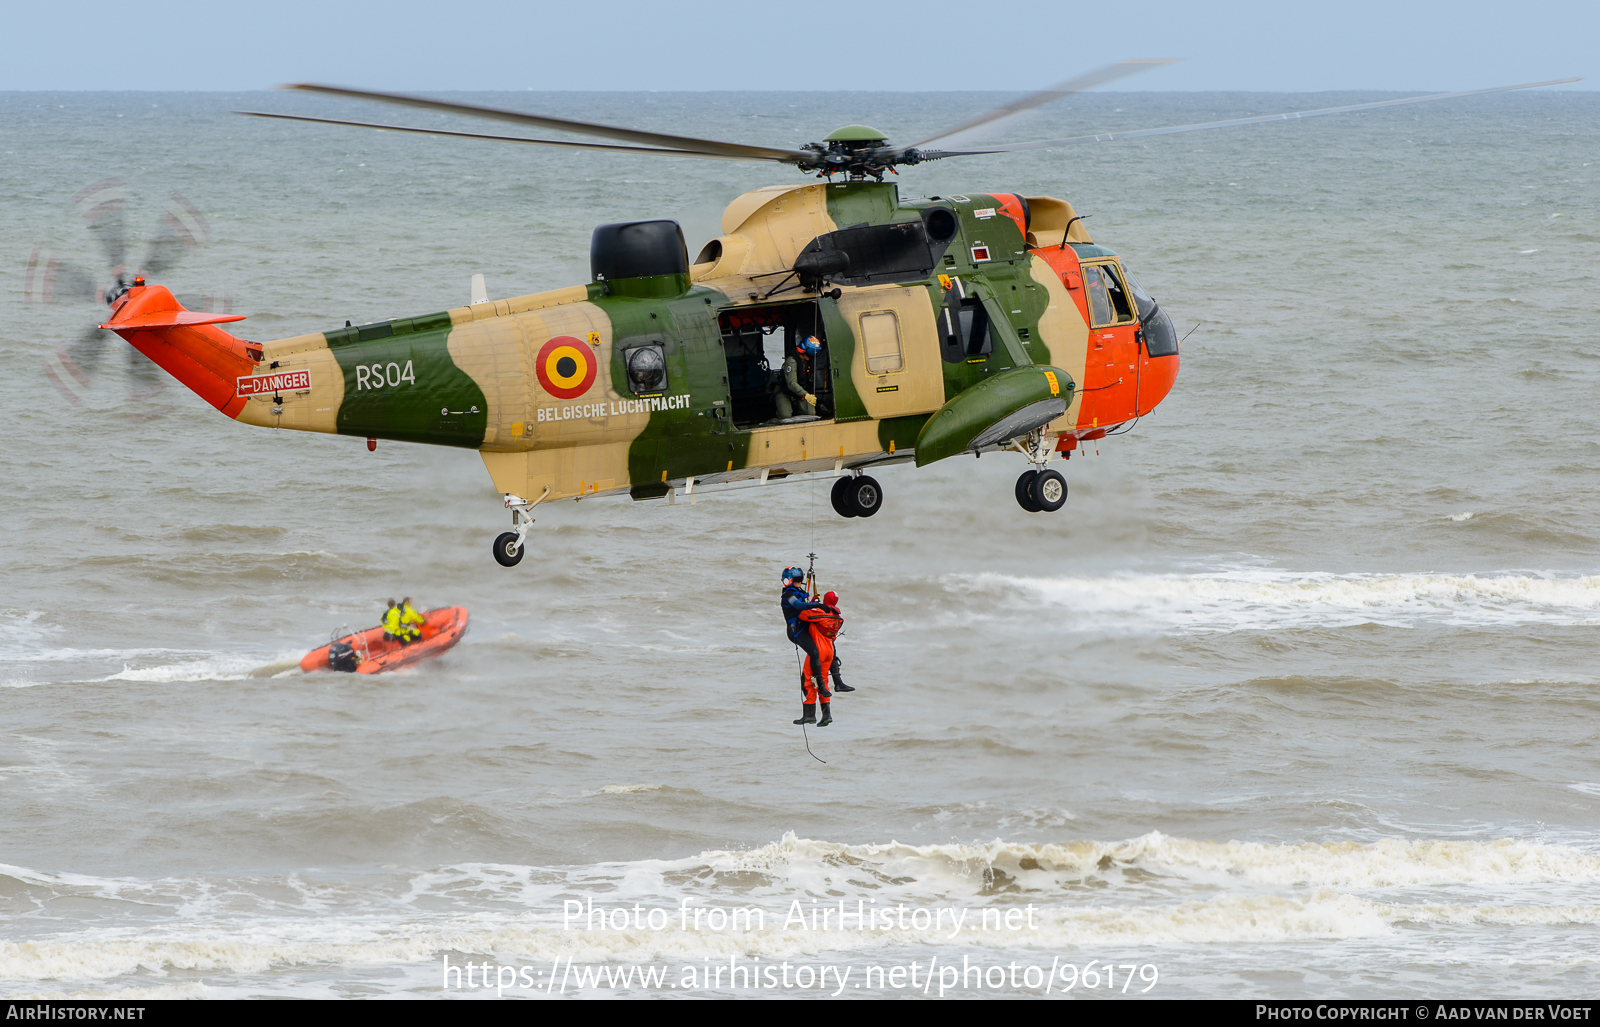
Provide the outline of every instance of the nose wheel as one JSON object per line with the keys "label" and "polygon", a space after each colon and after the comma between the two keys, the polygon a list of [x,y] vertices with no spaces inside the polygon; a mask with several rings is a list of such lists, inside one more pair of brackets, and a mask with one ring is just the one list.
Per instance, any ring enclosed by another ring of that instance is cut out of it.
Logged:
{"label": "nose wheel", "polygon": [[514,567],[520,562],[524,554],[527,535],[536,520],[528,513],[549,495],[550,487],[546,486],[540,497],[530,503],[513,494],[505,494],[504,506],[511,511],[514,530],[499,534],[494,541],[492,549],[495,561],[504,567]]}
{"label": "nose wheel", "polygon": [[1029,512],[1055,512],[1063,506],[1068,494],[1068,486],[1061,474],[1044,466],[1054,452],[1041,437],[1029,436],[1026,447],[1013,442],[1013,446],[1035,463],[1037,467],[1024,472],[1017,480],[1015,487],[1015,498],[1021,508]]}
{"label": "nose wheel", "polygon": [[524,550],[521,537],[515,532],[503,532],[494,540],[493,549],[494,558],[501,566],[508,567],[516,566],[521,560],[524,554]]}

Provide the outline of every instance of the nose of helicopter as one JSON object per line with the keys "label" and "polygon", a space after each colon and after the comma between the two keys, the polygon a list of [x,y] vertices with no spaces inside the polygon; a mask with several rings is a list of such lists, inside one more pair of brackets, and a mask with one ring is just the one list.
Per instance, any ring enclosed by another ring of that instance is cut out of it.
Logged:
{"label": "nose of helicopter", "polygon": [[1180,367],[1180,357],[1176,351],[1168,355],[1147,360],[1143,369],[1140,391],[1139,416],[1147,414],[1167,396],[1173,387]]}
{"label": "nose of helicopter", "polygon": [[1142,310],[1142,332],[1146,357],[1141,373],[1138,414],[1142,416],[1150,411],[1166,397],[1174,385],[1180,366],[1179,343],[1170,316],[1151,300],[1148,310]]}

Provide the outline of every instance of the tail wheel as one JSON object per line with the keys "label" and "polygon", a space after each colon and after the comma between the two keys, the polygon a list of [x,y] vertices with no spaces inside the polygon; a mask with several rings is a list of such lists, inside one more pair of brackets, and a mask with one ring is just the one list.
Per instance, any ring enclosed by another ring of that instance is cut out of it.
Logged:
{"label": "tail wheel", "polygon": [[1041,512],[1041,506],[1035,497],[1033,489],[1034,483],[1040,472],[1036,470],[1027,470],[1017,480],[1015,488],[1015,497],[1020,507],[1028,512]]}
{"label": "tail wheel", "polygon": [[872,517],[881,507],[883,499],[882,488],[876,480],[868,475],[850,479],[850,486],[847,491],[850,503],[857,517]]}
{"label": "tail wheel", "polygon": [[1032,484],[1031,493],[1040,510],[1047,512],[1057,511],[1064,505],[1068,492],[1067,484],[1062,476],[1054,470],[1045,470],[1038,473]]}
{"label": "tail wheel", "polygon": [[495,540],[493,546],[494,557],[501,566],[508,567],[516,566],[523,557],[526,547],[518,544],[518,536],[516,532],[503,532]]}
{"label": "tail wheel", "polygon": [[834,509],[839,515],[846,518],[859,516],[858,512],[851,503],[850,498],[851,487],[854,479],[848,475],[838,479],[832,488],[831,495],[831,502]]}

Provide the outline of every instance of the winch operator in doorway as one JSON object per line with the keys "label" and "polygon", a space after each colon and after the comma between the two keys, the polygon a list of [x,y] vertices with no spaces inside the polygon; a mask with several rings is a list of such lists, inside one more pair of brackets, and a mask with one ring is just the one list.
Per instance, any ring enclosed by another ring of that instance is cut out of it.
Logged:
{"label": "winch operator in doorway", "polygon": [[788,352],[782,365],[781,380],[777,383],[774,398],[777,416],[781,421],[796,416],[813,416],[817,414],[817,396],[809,390],[814,386],[814,358],[821,348],[821,342],[814,336],[810,336],[797,343],[797,352]]}

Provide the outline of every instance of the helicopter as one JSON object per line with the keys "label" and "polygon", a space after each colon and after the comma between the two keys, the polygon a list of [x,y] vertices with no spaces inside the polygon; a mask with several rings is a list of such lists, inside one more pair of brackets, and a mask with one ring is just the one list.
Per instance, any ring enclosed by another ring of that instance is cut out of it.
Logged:
{"label": "helicopter", "polygon": [[739,196],[723,212],[720,232],[691,259],[678,222],[658,218],[599,225],[591,238],[589,283],[493,301],[477,275],[466,307],[260,343],[239,338],[218,327],[244,316],[185,310],[165,287],[138,278],[107,293],[111,329],[229,418],[264,427],[336,434],[477,449],[513,523],[492,544],[497,563],[515,567],[526,551],[533,510],[543,502],[613,495],[674,501],[678,490],[832,472],[832,507],[842,517],[870,517],[882,508],[885,491],[871,472],[896,463],[926,464],[968,453],[1015,451],[1029,463],[1013,490],[1024,511],[1053,513],[1066,503],[1068,483],[1049,463],[1083,444],[1125,430],[1163,401],[1175,383],[1181,358],[1174,323],[1114,251],[1095,242],[1068,200],[993,190],[906,200],[884,175],[929,161],[1359,111],[1565,83],[1568,79],[1170,127],[999,145],[960,145],[960,138],[1052,101],[1169,61],[1119,61],[902,147],[868,125],[845,126],[816,143],[784,149],[693,138],[397,94],[311,84],[284,87],[615,140],[607,143],[492,135],[246,111],[257,117],[623,153],[779,163],[815,176],[815,183],[770,185]]}

